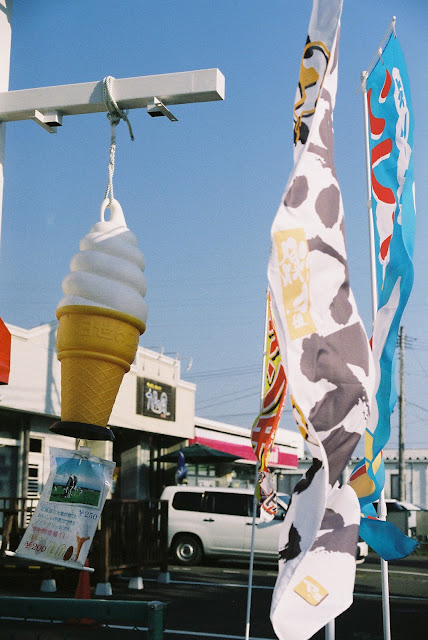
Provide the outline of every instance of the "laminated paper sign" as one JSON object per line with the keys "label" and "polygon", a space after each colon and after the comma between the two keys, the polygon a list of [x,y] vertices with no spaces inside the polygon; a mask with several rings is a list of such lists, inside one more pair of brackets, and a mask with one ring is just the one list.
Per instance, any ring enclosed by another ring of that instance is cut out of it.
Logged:
{"label": "laminated paper sign", "polygon": [[106,498],[110,489],[115,463],[90,455],[90,449],[82,449],[75,451],[56,448],[50,448],[51,470],[38,504],[25,533],[16,552],[17,556],[39,561],[79,569],[84,566]]}

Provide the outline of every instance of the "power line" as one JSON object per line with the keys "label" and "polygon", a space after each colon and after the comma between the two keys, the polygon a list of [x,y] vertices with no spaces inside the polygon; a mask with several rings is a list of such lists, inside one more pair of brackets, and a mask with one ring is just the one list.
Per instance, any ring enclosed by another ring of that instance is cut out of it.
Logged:
{"label": "power line", "polygon": [[227,400],[222,399],[217,402],[206,405],[203,407],[203,410],[217,406],[225,404],[228,404],[232,402],[239,402],[244,399],[255,396],[255,392],[251,392],[251,393],[243,395],[237,395],[236,393],[235,397]]}
{"label": "power line", "polygon": [[[240,417],[252,416],[256,418],[258,414],[254,414],[254,412],[242,412],[244,413],[224,414],[216,414],[217,419],[222,419]],[[293,411],[290,409],[283,409],[283,414],[287,413],[291,413]]]}
{"label": "power line", "polygon": [[188,377],[195,380],[202,379],[207,379],[216,377],[233,376],[252,374],[259,374],[260,367],[243,366],[239,367],[235,367],[202,371],[199,373],[188,373]]}
{"label": "power line", "polygon": [[416,407],[421,410],[428,413],[428,409],[417,404],[413,402],[407,401],[407,404],[412,406]]}
{"label": "power line", "polygon": [[236,400],[239,393],[239,397],[238,399],[242,397],[240,394],[247,391],[254,391],[254,392],[258,390],[258,387],[254,386],[252,386],[244,389],[240,389],[238,394],[236,390],[232,392],[224,394],[222,393],[212,397],[205,399],[199,407],[203,409],[205,408],[203,405],[208,402],[208,403],[215,399],[218,399],[220,394],[222,400],[223,398],[233,396]]}

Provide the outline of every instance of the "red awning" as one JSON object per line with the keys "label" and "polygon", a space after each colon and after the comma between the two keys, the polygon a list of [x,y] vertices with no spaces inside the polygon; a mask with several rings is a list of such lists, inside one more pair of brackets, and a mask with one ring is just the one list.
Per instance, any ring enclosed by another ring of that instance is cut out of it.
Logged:
{"label": "red awning", "polygon": [[[255,464],[255,455],[250,444],[249,445],[223,441],[197,436],[189,441],[190,444],[197,443],[203,444],[216,449],[237,455],[241,458],[249,461]],[[298,468],[298,456],[297,454],[281,451],[279,446],[273,445],[271,455],[269,461],[269,467],[273,468],[279,467]]]}
{"label": "red awning", "polygon": [[8,384],[9,379],[10,367],[11,339],[11,335],[9,331],[4,323],[0,317],[0,384]]}

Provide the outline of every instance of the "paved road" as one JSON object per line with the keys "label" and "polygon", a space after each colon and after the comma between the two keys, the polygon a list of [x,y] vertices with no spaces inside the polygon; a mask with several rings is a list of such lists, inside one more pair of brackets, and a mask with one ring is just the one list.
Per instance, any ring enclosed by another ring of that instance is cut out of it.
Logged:
{"label": "paved road", "polygon": [[[388,569],[389,589],[392,596],[396,596],[423,598],[428,601],[428,569],[423,567],[415,566],[402,566],[390,565]],[[359,593],[374,594],[381,592],[381,574],[380,563],[373,564],[365,563],[357,569],[355,592]]]}
{"label": "paved road", "polygon": [[[248,571],[245,563],[210,563],[205,566],[192,569],[170,566],[170,584],[158,584],[156,571],[146,571],[143,575],[144,587],[142,591],[129,591],[127,580],[117,578],[112,580],[113,598],[139,600],[160,600],[168,603],[167,627],[164,640],[180,639],[187,640],[244,640]],[[428,563],[415,560],[416,562],[407,561],[391,564],[389,568],[392,640],[405,640],[418,637],[421,629],[425,627],[428,601]],[[382,618],[380,570],[379,562],[370,560],[358,567],[354,603],[351,608],[336,620],[336,640],[382,640]],[[274,564],[267,566],[255,565],[252,596],[251,638],[255,640],[275,640],[275,635],[269,621],[269,609],[277,568]],[[29,583],[9,583],[9,591],[22,595]],[[74,595],[63,583],[56,593],[48,597]],[[314,636],[314,640],[324,640],[325,634],[323,630]],[[32,595],[41,595],[37,592]]]}
{"label": "paved road", "polygon": [[[171,584],[159,585],[155,582],[156,576],[147,574],[144,583],[144,595],[169,602],[167,629],[175,632],[166,635],[167,640],[174,637],[180,638],[243,638],[245,634],[245,621],[248,573],[244,564],[235,564],[231,567],[222,562],[194,569],[171,567]],[[425,626],[428,601],[428,568],[417,566],[399,566],[389,567],[391,594],[390,600],[392,640],[408,640]],[[380,567],[378,561],[358,566],[354,602],[353,606],[336,621],[336,640],[377,640],[382,638],[382,613]],[[274,564],[266,569],[256,565],[254,573],[252,597],[251,638],[273,640],[275,636],[269,620],[269,609],[276,573]],[[324,640],[325,634],[323,630],[314,636],[314,640]]]}

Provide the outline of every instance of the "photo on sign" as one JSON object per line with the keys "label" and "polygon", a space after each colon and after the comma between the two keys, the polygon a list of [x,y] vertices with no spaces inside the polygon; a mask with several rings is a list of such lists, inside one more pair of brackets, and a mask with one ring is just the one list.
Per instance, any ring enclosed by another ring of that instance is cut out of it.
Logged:
{"label": "photo on sign", "polygon": [[104,473],[103,466],[85,459],[80,458],[57,458],[56,461],[57,470],[54,479],[49,501],[62,503],[86,505],[94,507],[98,507],[102,490],[104,485]]}

